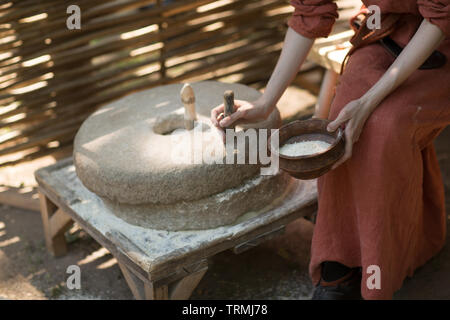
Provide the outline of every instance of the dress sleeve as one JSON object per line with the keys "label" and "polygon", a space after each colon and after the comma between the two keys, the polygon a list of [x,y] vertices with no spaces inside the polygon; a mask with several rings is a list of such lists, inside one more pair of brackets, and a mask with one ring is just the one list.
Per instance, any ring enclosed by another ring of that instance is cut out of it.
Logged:
{"label": "dress sleeve", "polygon": [[438,26],[444,33],[446,37],[450,37],[450,0],[417,0],[419,10],[422,16],[429,21],[434,24]]}
{"label": "dress sleeve", "polygon": [[331,31],[332,28],[335,21],[338,17],[337,6],[332,0],[291,0],[290,3],[295,9],[294,13],[288,21],[289,26],[298,33],[308,38],[327,37]]}

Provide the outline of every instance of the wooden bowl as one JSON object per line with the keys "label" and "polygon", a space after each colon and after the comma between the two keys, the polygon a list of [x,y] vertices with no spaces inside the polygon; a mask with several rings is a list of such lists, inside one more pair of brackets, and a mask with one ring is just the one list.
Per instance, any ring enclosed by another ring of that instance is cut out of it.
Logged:
{"label": "wooden bowl", "polygon": [[[330,121],[321,119],[312,119],[303,121],[297,120],[283,126],[272,134],[268,141],[269,151],[279,158],[279,168],[297,179],[307,180],[316,178],[328,172],[331,168],[343,155],[345,151],[345,142],[342,129],[340,128],[334,132],[328,132],[326,128]],[[323,141],[331,144],[327,150],[314,154],[299,156],[288,156],[280,154],[278,148],[272,145],[272,139],[277,133],[279,136],[279,145],[280,147],[287,142],[292,143],[302,141]]]}

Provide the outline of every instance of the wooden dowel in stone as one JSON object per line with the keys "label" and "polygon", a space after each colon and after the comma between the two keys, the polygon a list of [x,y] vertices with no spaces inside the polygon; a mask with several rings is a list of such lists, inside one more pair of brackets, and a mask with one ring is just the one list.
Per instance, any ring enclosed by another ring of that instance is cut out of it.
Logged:
{"label": "wooden dowel in stone", "polygon": [[185,110],[184,117],[184,121],[186,130],[192,130],[194,127],[194,122],[197,118],[195,108],[195,97],[194,92],[190,84],[186,83],[183,87],[180,93],[181,96],[181,100],[184,106]]}

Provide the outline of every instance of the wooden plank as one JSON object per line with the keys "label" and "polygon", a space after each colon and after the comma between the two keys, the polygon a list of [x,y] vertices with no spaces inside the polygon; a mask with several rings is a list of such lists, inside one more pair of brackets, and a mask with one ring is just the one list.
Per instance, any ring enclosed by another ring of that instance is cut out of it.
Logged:
{"label": "wooden plank", "polygon": [[53,238],[61,234],[64,234],[70,227],[73,223],[73,221],[71,217],[60,209],[58,209],[50,219],[49,224],[50,234],[52,238]]}
{"label": "wooden plank", "polygon": [[44,234],[47,248],[51,254],[55,256],[59,256],[64,255],[67,251],[67,245],[63,233],[57,234],[54,236],[52,236],[50,223],[50,219],[54,214],[57,210],[57,207],[43,192],[39,191],[39,195],[41,211],[41,215],[43,224]]}
{"label": "wooden plank", "polygon": [[164,270],[164,269],[160,272],[151,274],[151,281],[157,286],[168,285],[174,283],[187,276],[201,270],[208,268],[208,262],[206,258],[191,264],[185,265],[181,265],[181,264],[177,266],[177,270],[172,273],[170,269]]}
{"label": "wooden plank", "polygon": [[332,36],[326,39],[320,39],[312,48],[307,58],[308,60],[318,64],[327,69],[333,70],[334,72],[339,74],[341,70],[341,66],[346,55],[351,48],[351,44],[349,41],[354,32],[352,31],[345,31],[340,33],[332,35]]}
{"label": "wooden plank", "polygon": [[78,201],[71,191],[67,189],[64,185],[56,184],[56,187],[48,183],[53,180],[49,170],[56,170],[72,164],[72,158],[68,158],[63,160],[62,160],[51,166],[39,169],[35,173],[35,177],[39,184],[39,191],[53,203],[58,203],[58,206],[64,210],[79,226],[109,251],[117,260],[128,268],[138,278],[143,281],[148,281],[149,275],[142,267],[136,263],[132,256],[127,255],[122,249],[94,228],[80,217],[70,207],[71,202]]}
{"label": "wooden plank", "polygon": [[205,248],[198,252],[193,252],[193,253],[165,263],[159,267],[155,267],[150,274],[150,279],[152,280],[159,275],[160,270],[163,269],[165,273],[171,270],[177,271],[179,264],[186,264],[194,262],[200,258],[213,256],[218,253],[234,247],[239,244],[257,236],[263,233],[269,232],[271,230],[275,227],[279,227],[287,224],[292,221],[302,217],[308,217],[317,212],[317,201],[307,205],[301,209],[295,212],[285,216],[269,225],[263,225],[241,236],[234,239],[229,239],[206,248]]}
{"label": "wooden plank", "polygon": [[283,225],[284,226],[277,227],[272,230],[265,233],[259,235],[253,239],[247,240],[242,243],[237,245],[232,249],[235,254],[239,254],[257,246],[263,242],[265,241],[273,238],[284,233],[285,231],[285,226]]}
{"label": "wooden plank", "polygon": [[171,300],[186,300],[190,297],[208,269],[207,267],[190,274],[183,278],[173,285],[169,292],[169,296]]}
{"label": "wooden plank", "polygon": [[167,300],[169,299],[169,295],[168,286],[164,285],[156,287],[153,285],[149,283],[144,283],[145,297],[148,300]]}
{"label": "wooden plank", "polygon": [[50,251],[52,244],[52,240],[49,221],[51,216],[57,209],[56,205],[47,198],[45,194],[40,191],[39,192],[40,206],[40,210],[41,214],[45,238],[47,247]]}
{"label": "wooden plank", "polygon": [[328,69],[325,74],[321,87],[319,96],[315,107],[315,111],[314,116],[318,118],[324,119],[328,119],[330,109],[332,101],[334,97],[335,92],[335,88],[339,77],[339,74],[335,72],[331,69]]}
{"label": "wooden plank", "polygon": [[140,280],[133,274],[128,269],[125,265],[119,262],[118,263],[118,264],[127,283],[132,293],[136,300],[143,300],[144,298],[141,287],[143,287],[143,282]]}
{"label": "wooden plank", "polygon": [[29,191],[24,191],[25,188],[18,188],[6,186],[0,186],[0,203],[11,206],[33,211],[39,212],[40,210],[39,195],[36,187]]}

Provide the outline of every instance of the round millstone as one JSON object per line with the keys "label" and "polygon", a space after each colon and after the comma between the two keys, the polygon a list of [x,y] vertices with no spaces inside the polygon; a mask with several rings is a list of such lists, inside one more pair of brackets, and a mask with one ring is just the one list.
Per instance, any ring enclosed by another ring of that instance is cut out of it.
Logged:
{"label": "round millstone", "polygon": [[[132,94],[101,108],[91,115],[82,125],[75,138],[73,154],[77,175],[86,187],[104,199],[105,204],[117,215],[134,224],[161,229],[173,230],[210,228],[230,223],[251,208],[258,210],[268,205],[285,191],[283,187],[288,185],[291,180],[281,174],[258,180],[260,165],[238,164],[219,164],[215,161],[209,163],[202,160],[206,153],[215,148],[224,148],[221,138],[209,121],[211,109],[223,102],[223,92],[233,89],[236,99],[252,101],[261,96],[258,91],[243,85],[206,81],[192,84],[195,94],[197,118],[195,130],[188,131],[183,129],[184,108],[180,98],[181,84],[162,86]],[[277,128],[280,122],[279,113],[277,108],[267,119],[251,126],[257,128]],[[242,191],[242,195],[230,197],[229,203],[217,201],[248,182],[252,186]],[[186,155],[186,150],[190,150],[191,161],[180,161],[180,153]],[[226,153],[212,153],[215,160],[222,159]],[[200,161],[192,161],[200,153]],[[194,135],[200,132],[201,141]],[[238,127],[237,134],[244,134]],[[244,205],[239,205],[243,201],[249,201]],[[186,141],[190,141],[191,145],[187,146]],[[241,129],[247,127],[242,123]]]}

